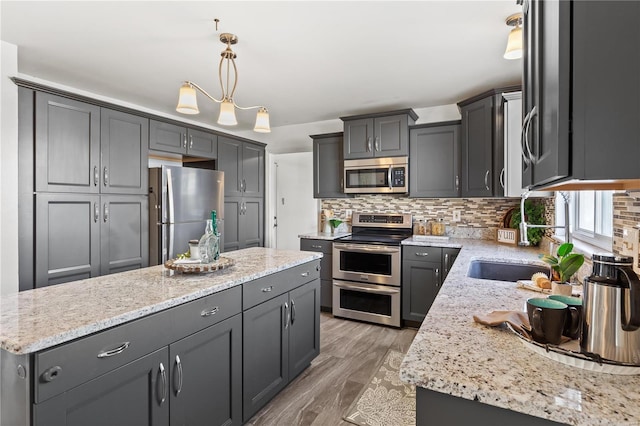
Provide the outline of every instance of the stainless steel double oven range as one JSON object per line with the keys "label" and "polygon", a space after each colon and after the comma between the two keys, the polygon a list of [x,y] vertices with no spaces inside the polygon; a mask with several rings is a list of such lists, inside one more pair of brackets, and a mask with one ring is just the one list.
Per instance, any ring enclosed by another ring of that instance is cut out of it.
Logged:
{"label": "stainless steel double oven range", "polygon": [[333,316],[359,320],[398,327],[401,327],[401,241],[412,235],[412,216],[408,214],[381,214],[353,213],[352,235],[334,240],[333,249]]}

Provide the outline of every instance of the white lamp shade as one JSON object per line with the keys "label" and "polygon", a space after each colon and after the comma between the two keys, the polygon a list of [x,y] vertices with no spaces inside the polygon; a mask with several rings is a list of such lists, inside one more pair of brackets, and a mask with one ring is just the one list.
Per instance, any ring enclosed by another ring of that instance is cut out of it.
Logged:
{"label": "white lamp shade", "polygon": [[504,59],[517,59],[522,58],[523,54],[522,27],[517,26],[512,29],[509,35],[506,50],[504,54]]}
{"label": "white lamp shade", "polygon": [[220,105],[220,111],[217,123],[221,125],[237,125],[237,121],[235,113],[235,107],[233,103],[227,100],[223,100],[223,101]]}
{"label": "white lamp shade", "polygon": [[186,83],[181,86],[179,93],[179,97],[178,104],[176,108],[177,112],[185,114],[198,114],[199,112],[196,96],[196,89]]}
{"label": "white lamp shade", "polygon": [[264,108],[260,108],[258,112],[257,112],[255,125],[253,130],[256,132],[265,133],[270,133],[270,127],[269,116],[268,111]]}

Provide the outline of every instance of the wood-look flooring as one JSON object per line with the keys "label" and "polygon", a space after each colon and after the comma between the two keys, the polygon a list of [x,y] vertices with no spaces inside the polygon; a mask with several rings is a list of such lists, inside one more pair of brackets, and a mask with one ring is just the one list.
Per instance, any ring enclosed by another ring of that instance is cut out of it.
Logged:
{"label": "wood-look flooring", "polygon": [[307,369],[303,372],[260,411],[249,420],[248,425],[257,426],[277,425],[298,426],[352,425],[342,420],[342,417],[372,376],[388,350],[392,349],[406,353],[416,333],[415,329],[397,329],[335,318],[331,315],[323,312],[321,316],[320,335],[320,354]]}

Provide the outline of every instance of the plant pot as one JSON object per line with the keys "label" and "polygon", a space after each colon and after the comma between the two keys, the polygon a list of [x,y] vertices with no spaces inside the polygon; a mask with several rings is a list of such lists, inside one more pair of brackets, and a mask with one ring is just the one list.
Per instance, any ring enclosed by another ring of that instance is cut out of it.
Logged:
{"label": "plant pot", "polygon": [[554,294],[570,296],[572,295],[573,285],[567,282],[561,283],[556,281],[552,281],[552,286],[551,290],[552,294]]}

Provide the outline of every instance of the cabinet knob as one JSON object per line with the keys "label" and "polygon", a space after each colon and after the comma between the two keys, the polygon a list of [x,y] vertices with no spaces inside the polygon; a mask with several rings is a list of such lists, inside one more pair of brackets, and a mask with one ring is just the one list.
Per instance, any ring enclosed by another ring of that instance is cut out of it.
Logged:
{"label": "cabinet knob", "polygon": [[54,366],[49,368],[42,373],[41,378],[42,382],[48,383],[56,379],[60,374],[62,370],[63,369],[59,366]]}

